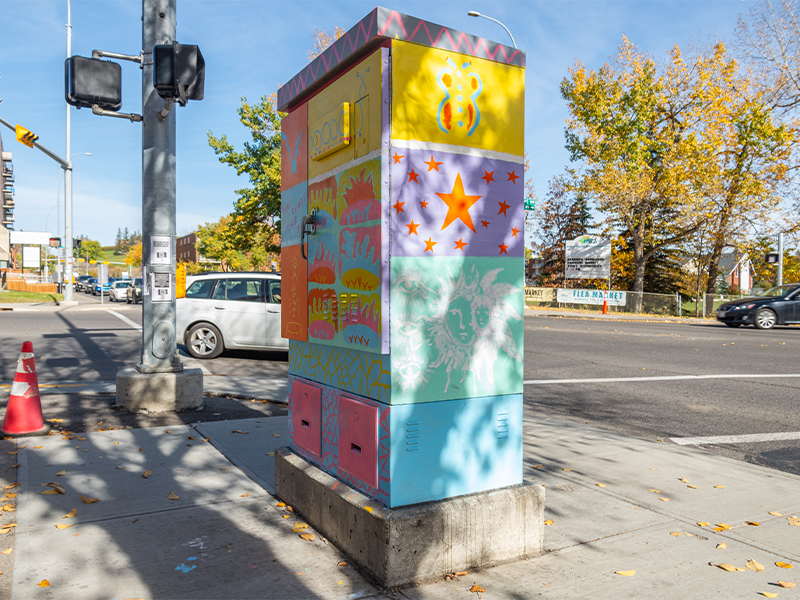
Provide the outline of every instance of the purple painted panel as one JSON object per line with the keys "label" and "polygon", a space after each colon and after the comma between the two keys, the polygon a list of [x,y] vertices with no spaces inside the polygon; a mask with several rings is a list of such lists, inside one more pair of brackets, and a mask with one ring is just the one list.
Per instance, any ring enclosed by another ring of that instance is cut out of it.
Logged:
{"label": "purple painted panel", "polygon": [[455,154],[444,152],[393,147],[391,151],[392,167],[392,256],[415,256],[524,256],[524,172],[521,164],[478,156]]}

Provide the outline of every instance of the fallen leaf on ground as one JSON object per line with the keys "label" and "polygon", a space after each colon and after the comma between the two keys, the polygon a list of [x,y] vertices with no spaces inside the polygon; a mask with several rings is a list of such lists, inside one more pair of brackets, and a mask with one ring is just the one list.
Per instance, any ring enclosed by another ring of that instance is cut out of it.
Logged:
{"label": "fallen leaf on ground", "polygon": [[66,475],[66,470],[63,470],[57,473],[56,472],[56,476],[62,476]]}
{"label": "fallen leaf on ground", "polygon": [[25,449],[27,446],[27,444],[24,445],[15,447],[19,450],[20,449]]}
{"label": "fallen leaf on ground", "polygon": [[3,524],[2,527],[4,529],[18,527],[18,524],[14,523]]}
{"label": "fallen leaf on ground", "polygon": [[717,523],[716,526],[722,528],[722,530],[731,530],[732,528],[731,526],[725,523]]}
{"label": "fallen leaf on ground", "polygon": [[49,587],[50,585],[49,581],[45,579],[43,579],[40,583],[36,584],[40,587]]}
{"label": "fallen leaf on ground", "polygon": [[778,580],[777,583],[780,586],[784,588],[788,588],[788,589],[796,587],[796,583],[794,582],[786,582]]}
{"label": "fallen leaf on ground", "polygon": [[221,471],[227,471],[230,469],[228,468],[220,468]]}
{"label": "fallen leaf on ground", "polygon": [[14,465],[13,464],[11,468],[16,468],[20,467],[22,463],[18,463]]}
{"label": "fallen leaf on ground", "polygon": [[750,559],[745,565],[745,567],[756,572],[760,572],[764,570],[765,568],[763,565],[757,562],[752,559]]}
{"label": "fallen leaf on ground", "polygon": [[7,454],[12,455],[17,455],[19,451],[17,450],[13,450],[15,451],[8,451]]}
{"label": "fallen leaf on ground", "polygon": [[313,541],[315,538],[314,534],[308,533],[301,533],[300,536],[303,539],[307,541]]}
{"label": "fallen leaf on ground", "polygon": [[778,512],[772,511],[770,511],[767,513],[773,516],[783,516],[783,514]]}
{"label": "fallen leaf on ground", "polygon": [[717,567],[728,572],[733,572],[737,571],[737,568],[732,565],[725,563],[720,563],[720,564],[713,565]]}
{"label": "fallen leaf on ground", "polygon": [[776,562],[775,565],[781,568],[788,569],[793,568],[793,565],[783,562]]}
{"label": "fallen leaf on ground", "polygon": [[273,436],[278,438],[282,437],[279,434],[275,433],[273,433]]}
{"label": "fallen leaf on ground", "polygon": [[152,470],[150,469],[149,469],[141,474],[143,478],[147,478],[152,474]]}
{"label": "fallen leaf on ground", "polygon": [[57,493],[62,494],[66,494],[66,492],[63,487],[53,482],[51,482],[47,484],[47,486],[53,488]]}
{"label": "fallen leaf on ground", "polygon": [[248,434],[250,433],[245,431],[239,430],[232,430],[232,433],[241,434]]}
{"label": "fallen leaf on ground", "polygon": [[340,561],[337,565],[337,566],[342,567],[346,567],[349,565],[344,561]]}
{"label": "fallen leaf on ground", "polygon": [[85,441],[87,439],[86,437],[76,436],[76,440],[77,439],[81,441]]}
{"label": "fallen leaf on ground", "polygon": [[85,503],[89,504],[94,503],[99,501],[99,498],[93,498],[84,496],[80,496],[81,500]]}
{"label": "fallen leaf on ground", "polygon": [[[365,506],[364,508],[367,512],[372,513],[373,510],[372,507],[368,506]],[[289,507],[287,507],[287,510],[291,510],[291,508]]]}
{"label": "fallen leaf on ground", "polygon": [[74,524],[55,524],[56,528],[61,529],[65,529],[70,527]]}
{"label": "fallen leaf on ground", "polygon": [[36,446],[32,448],[36,449],[41,449],[44,447],[42,446]]}
{"label": "fallen leaf on ground", "polygon": [[676,537],[681,536],[681,533],[679,532],[670,532],[670,535]]}
{"label": "fallen leaf on ground", "polygon": [[287,505],[285,508],[288,512],[293,513],[294,511],[294,509],[290,506]]}
{"label": "fallen leaf on ground", "polygon": [[40,493],[43,495],[47,495],[58,494],[59,492],[54,489],[49,489],[51,490],[47,490]]}
{"label": "fallen leaf on ground", "polygon": [[210,438],[203,438],[202,441],[205,442],[209,442],[210,440]]}
{"label": "fallen leaf on ground", "polygon": [[723,549],[727,548],[727,545],[724,541],[716,546],[717,549]]}
{"label": "fallen leaf on ground", "polygon": [[280,507],[284,507],[287,505],[283,502],[280,502],[275,506]]}
{"label": "fallen leaf on ground", "polygon": [[294,525],[294,528],[301,530],[308,528],[309,526],[307,523],[296,521]]}
{"label": "fallen leaf on ground", "polygon": [[689,481],[686,478],[682,476],[679,480],[680,481],[683,483],[687,483],[688,485]]}
{"label": "fallen leaf on ground", "polygon": [[116,468],[120,470],[124,470],[127,468],[124,466],[117,466]]}
{"label": "fallen leaf on ground", "polygon": [[761,524],[761,523],[753,521],[746,521],[745,525],[746,524],[752,526],[760,526]]}
{"label": "fallen leaf on ground", "polygon": [[187,439],[191,440],[195,440],[197,438],[194,436],[187,436]]}
{"label": "fallen leaf on ground", "polygon": [[698,489],[697,486],[693,485],[689,484],[691,485],[687,485],[688,488],[693,489]]}
{"label": "fallen leaf on ground", "polygon": [[714,488],[718,489],[722,489],[726,486],[722,485],[715,485]]}
{"label": "fallen leaf on ground", "polygon": [[666,502],[670,501],[670,499],[665,497],[659,497],[659,500]]}
{"label": "fallen leaf on ground", "polygon": [[275,454],[275,452],[269,452],[265,454],[268,456],[274,456]]}
{"label": "fallen leaf on ground", "polygon": [[12,499],[16,497],[17,497],[18,494],[17,493],[7,492],[6,495],[7,497]]}
{"label": "fallen leaf on ground", "polygon": [[0,553],[1,554],[9,554],[13,552],[13,548],[10,548],[1,552]]}
{"label": "fallen leaf on ground", "polygon": [[538,464],[533,467],[535,469],[539,469],[543,466],[542,464]]}
{"label": "fallen leaf on ground", "polygon": [[6,490],[14,488],[22,484],[18,483],[13,483],[15,484],[10,484],[3,487],[4,490]]}
{"label": "fallen leaf on ground", "polygon": [[282,515],[284,519],[289,519],[290,517],[290,515]]}
{"label": "fallen leaf on ground", "polygon": [[249,495],[249,493],[245,493],[240,496],[242,497],[248,497]]}
{"label": "fallen leaf on ground", "polygon": [[624,576],[631,577],[629,576],[634,576],[636,572],[635,568],[634,570],[622,571],[616,571],[615,574],[618,574]]}
{"label": "fallen leaf on ground", "polygon": [[787,520],[789,525],[796,526],[800,526],[800,518],[796,517],[788,517]]}
{"label": "fallen leaf on ground", "polygon": [[600,488],[606,487],[606,485],[601,483],[596,483],[597,487],[602,487]]}
{"label": "fallen leaf on ground", "polygon": [[165,430],[165,433],[172,433],[172,430]]}
{"label": "fallen leaf on ground", "polygon": [[770,598],[774,598],[778,596],[778,594],[777,593],[762,591],[763,592],[759,592],[764,596]]}
{"label": "fallen leaf on ground", "polygon": [[114,444],[114,445],[118,445],[120,443],[119,441],[115,441]]}
{"label": "fallen leaf on ground", "polygon": [[52,419],[47,419],[48,422],[55,423],[62,423],[63,421],[63,419],[59,418],[56,418]]}
{"label": "fallen leaf on ground", "polygon": [[550,519],[544,521],[544,525],[549,525],[547,526],[554,524],[554,521]]}
{"label": "fallen leaf on ground", "polygon": [[454,575],[457,576],[464,576],[468,575],[468,572],[455,572]]}
{"label": "fallen leaf on ground", "polygon": [[66,519],[75,517],[77,513],[77,509],[75,508],[68,513],[62,517],[62,519]]}
{"label": "fallen leaf on ground", "polygon": [[564,468],[561,470],[566,471],[572,471],[572,469],[570,468]]}
{"label": "fallen leaf on ground", "polygon": [[170,490],[168,497],[168,499],[173,500],[178,500],[181,498],[175,494],[171,491]]}
{"label": "fallen leaf on ground", "polygon": [[661,490],[649,488],[648,491],[655,493],[661,493]]}
{"label": "fallen leaf on ground", "polygon": [[485,593],[486,590],[480,586],[476,584],[474,584],[470,590],[471,593],[476,593],[480,594],[481,593]]}

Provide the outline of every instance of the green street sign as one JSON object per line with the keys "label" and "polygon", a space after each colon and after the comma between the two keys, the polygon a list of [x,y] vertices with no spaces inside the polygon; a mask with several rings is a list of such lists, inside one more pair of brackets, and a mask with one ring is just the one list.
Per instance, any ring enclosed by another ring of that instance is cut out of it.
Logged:
{"label": "green street sign", "polygon": [[533,199],[525,199],[524,202],[524,210],[535,210],[535,200]]}

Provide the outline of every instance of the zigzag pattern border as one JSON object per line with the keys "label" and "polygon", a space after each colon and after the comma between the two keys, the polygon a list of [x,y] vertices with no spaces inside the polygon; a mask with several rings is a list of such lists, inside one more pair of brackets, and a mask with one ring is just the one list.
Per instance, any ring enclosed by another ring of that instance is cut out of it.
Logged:
{"label": "zigzag pattern border", "polygon": [[[456,30],[381,7],[377,7],[278,90],[278,109],[284,110],[301,96],[308,94],[325,76],[330,74],[349,57],[375,39],[384,40],[396,39],[448,50],[507,64],[526,67],[525,56],[523,51]],[[434,36],[430,31],[439,31]]]}

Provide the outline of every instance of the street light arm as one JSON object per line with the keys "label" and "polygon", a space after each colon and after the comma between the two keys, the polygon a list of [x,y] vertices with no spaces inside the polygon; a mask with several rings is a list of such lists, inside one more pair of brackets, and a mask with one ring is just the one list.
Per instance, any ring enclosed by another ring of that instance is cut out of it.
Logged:
{"label": "street light arm", "polygon": [[[61,165],[62,169],[67,170],[71,170],[72,167],[70,162],[64,159],[39,143],[34,141],[33,146],[38,149]],[[16,128],[0,117],[0,124],[4,125],[16,133]]]}
{"label": "street light arm", "polygon": [[519,49],[518,48],[515,41],[510,31],[503,23],[498,20],[483,14],[476,11],[469,11],[467,16],[477,17],[481,17],[492,21],[498,24],[506,30],[512,41],[512,43],[515,49]]}

